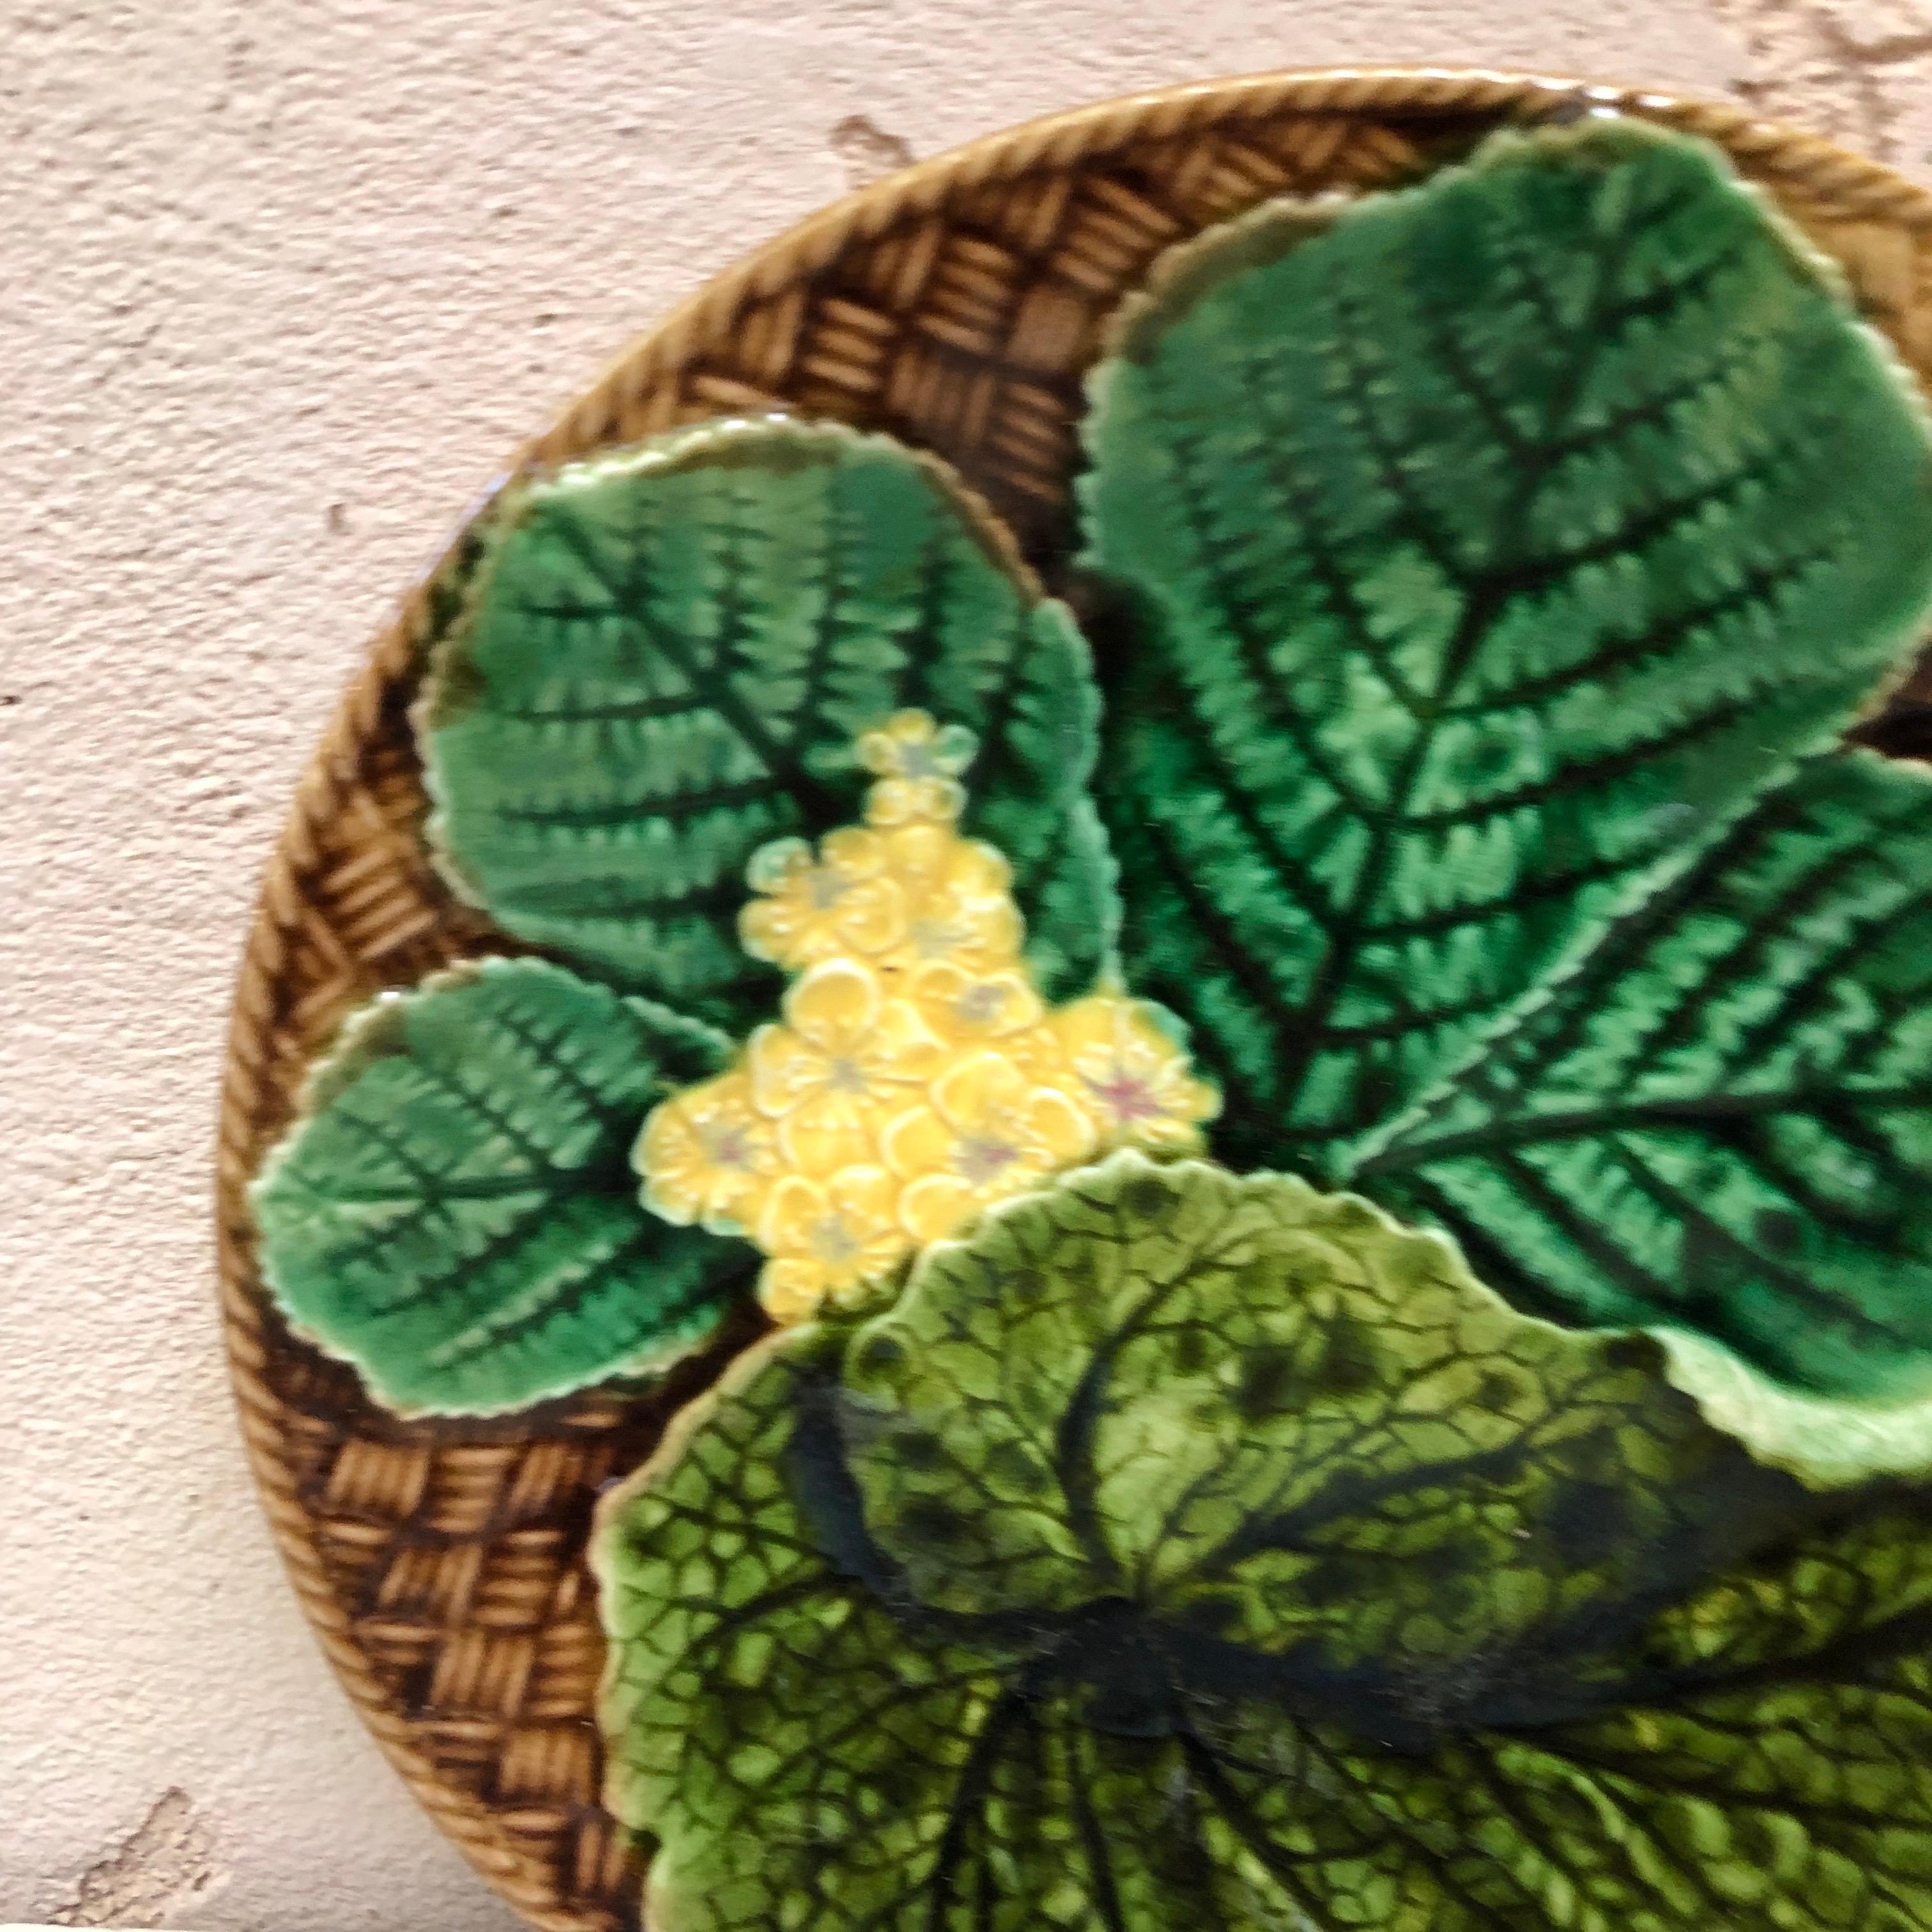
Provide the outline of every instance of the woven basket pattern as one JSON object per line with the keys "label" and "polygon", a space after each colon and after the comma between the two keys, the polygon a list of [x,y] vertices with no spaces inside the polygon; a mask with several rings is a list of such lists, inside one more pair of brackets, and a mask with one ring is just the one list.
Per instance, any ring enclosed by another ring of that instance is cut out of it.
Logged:
{"label": "woven basket pattern", "polygon": [[[222,1294],[241,1419],[273,1528],[324,1649],[400,1774],[487,1877],[534,1924],[560,1932],[613,1932],[637,1924],[639,1865],[599,1804],[600,1749],[590,1714],[602,1657],[582,1546],[596,1492],[647,1454],[668,1408],[707,1378],[716,1362],[692,1364],[662,1396],[634,1401],[598,1394],[498,1421],[401,1423],[368,1402],[351,1373],[290,1338],[262,1298],[244,1190],[292,1110],[307,1064],[350,1009],[377,990],[504,943],[452,898],[426,862],[419,834],[424,801],[406,717],[424,646],[446,602],[453,557],[406,601],[308,767],[267,874],[238,982],[218,1157]],[[1610,104],[1713,137],[1845,267],[1863,303],[1919,373],[1932,376],[1932,199],[1885,170],[1726,108],[1479,74],[1387,73],[1276,76],[1148,96],[1035,124],[920,167],[834,207],[711,286],[622,360],[522,459],[553,462],[715,414],[783,409],[886,430],[950,458],[1008,519],[1051,581],[1063,556],[1082,382],[1107,316],[1162,248],[1268,196],[1394,182],[1500,122]],[[1932,683],[1922,676],[1874,730],[1900,749],[1921,734]]]}

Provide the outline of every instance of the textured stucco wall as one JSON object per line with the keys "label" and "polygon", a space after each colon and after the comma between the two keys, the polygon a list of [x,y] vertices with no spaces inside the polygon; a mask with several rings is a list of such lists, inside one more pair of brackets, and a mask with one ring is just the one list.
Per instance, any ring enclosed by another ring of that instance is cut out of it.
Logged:
{"label": "textured stucco wall", "polygon": [[506,454],[625,341],[706,275],[868,172],[1064,104],[1202,74],[1341,60],[1490,62],[1739,92],[1924,170],[1932,143],[1932,0],[0,0],[0,1921],[484,1931],[510,1923],[383,1768],[310,1644],[256,1514],[230,1417],[210,1294],[209,1141],[226,1004],[256,877],[296,773],[370,633]]}

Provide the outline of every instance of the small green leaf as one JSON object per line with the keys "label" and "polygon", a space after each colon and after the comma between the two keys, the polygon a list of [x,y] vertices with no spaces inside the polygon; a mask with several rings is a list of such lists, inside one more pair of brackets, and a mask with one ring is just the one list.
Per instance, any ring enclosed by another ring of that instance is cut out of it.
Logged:
{"label": "small green leaf", "polygon": [[612,1656],[603,1704],[614,1810],[656,1844],[644,1916],[659,1932],[1002,1932],[1360,1927],[1364,1931],[1916,1932],[1932,1895],[1932,1502],[1893,1495],[1826,1507],[1702,1425],[1645,1337],[1568,1334],[1502,1307],[1439,1242],[1291,1182],[1124,1156],[991,1214],[965,1240],[928,1252],[895,1309],[862,1325],[799,1329],[760,1345],[683,1415],[652,1463],[604,1507],[593,1550]]}
{"label": "small green leaf", "polygon": [[742,1034],[771,1013],[780,981],[740,949],[736,929],[749,855],[776,837],[813,835],[858,818],[867,778],[853,754],[854,738],[901,709],[920,709],[978,736],[965,829],[996,844],[1012,862],[1035,972],[1058,994],[1085,990],[1110,954],[1114,920],[1111,862],[1085,789],[1094,754],[1098,712],[1083,640],[946,472],[886,439],[775,420],[712,424],[517,484],[488,514],[466,606],[438,652],[418,720],[437,842],[455,880],[508,930],[611,980]]}
{"label": "small green leaf", "polygon": [[1497,136],[1469,164],[1321,218],[1289,205],[1193,244],[1127,320],[1118,352],[1094,377],[1085,504],[1091,562],[1123,588],[1139,628],[1108,693],[1097,795],[1130,886],[1122,946],[1129,982],[1191,1021],[1196,1054],[1227,1101],[1216,1144],[1234,1162],[1332,1172],[1334,1146],[1398,1113],[1652,868],[1684,863],[1790,756],[1828,741],[1915,637],[1932,590],[1932,465],[1923,406],[1828,273],[1708,146],[1632,123],[1592,122],[1571,130]]}
{"label": "small green leaf", "polygon": [[355,1364],[378,1397],[401,1412],[487,1413],[515,1408],[664,1360],[701,1340],[751,1281],[758,1258],[746,1244],[662,1222],[639,1206],[630,1153],[644,1116],[662,1093],[714,1072],[730,1049],[713,1031],[642,1000],[624,998],[541,961],[497,959],[465,968],[366,1009],[314,1077],[308,1109],[266,1165],[253,1191],[266,1282],[298,1330]]}
{"label": "small green leaf", "polygon": [[[1779,1443],[1813,1466],[1909,1468],[1932,1459],[1932,772],[1855,752],[1809,760],[1677,878],[1627,914],[1595,948],[1358,1162],[1356,1182],[1379,1199],[1452,1229],[1496,1287],[1518,1305],[1571,1322],[1688,1330],[1719,1343],[1798,1393],[1752,1394],[1732,1372],[1727,1415],[1771,1452]],[[1726,1372],[1720,1355],[1693,1344],[1689,1386]],[[1853,1398],[1861,1406],[1802,1402],[1803,1394]]]}

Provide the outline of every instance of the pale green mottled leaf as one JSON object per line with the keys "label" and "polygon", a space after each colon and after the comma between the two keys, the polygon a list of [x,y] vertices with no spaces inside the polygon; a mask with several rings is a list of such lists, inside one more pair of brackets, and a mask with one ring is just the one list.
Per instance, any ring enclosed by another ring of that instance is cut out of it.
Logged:
{"label": "pale green mottled leaf", "polygon": [[1111,862],[1084,790],[1094,754],[1096,710],[1084,646],[1063,606],[1048,602],[946,472],[887,440],[775,420],[708,425],[515,484],[486,516],[465,608],[439,652],[418,722],[438,842],[455,879],[506,928],[618,982],[742,1033],[770,1016],[781,982],[738,944],[747,859],[769,839],[818,832],[859,818],[868,775],[854,761],[854,739],[902,708],[919,708],[979,735],[965,829],[996,844],[1012,862],[1034,970],[1055,992],[1084,991],[1109,954],[1114,920]]}
{"label": "pale green mottled leaf", "polygon": [[801,1417],[836,1365],[838,1343],[815,1329],[784,1333],[740,1357],[716,1389],[681,1415],[651,1464],[602,1505],[593,1558],[612,1653],[599,1710],[611,1752],[605,1799],[618,1817],[662,1842],[651,1870],[646,1916],[655,1932],[915,1924],[920,1894],[942,1852],[961,1786],[989,1724],[1001,1724],[1006,1652],[1000,1647],[904,1642],[891,1610],[829,1561],[798,1498],[809,1482],[792,1451]]}
{"label": "pale green mottled leaf", "polygon": [[[1435,1244],[1297,1186],[1124,1156],[1010,1205],[920,1262],[900,1304],[862,1325],[794,1330],[744,1357],[603,1514],[595,1550],[613,1656],[603,1707],[616,1812],[656,1844],[646,1916],[658,1932],[994,1932],[1364,1928],[1376,1932],[1909,1932],[1932,1901],[1932,1504],[1885,1496],[1825,1506],[1702,1429],[1645,1339],[1569,1335],[1502,1308]],[[1204,1573],[1227,1552],[1281,1561],[1205,1621],[1174,1558],[1186,1546]],[[1293,1254],[1301,1276],[1264,1294],[1258,1252]]]}
{"label": "pale green mottled leaf", "polygon": [[[1237,1646],[1314,1696],[1343,1699],[1399,1730],[1409,1697],[1439,1698],[1443,1676],[1462,1672],[1467,1696],[1529,1700],[1586,1694],[1577,1653],[1747,1541],[1792,1495],[1790,1484],[1756,1471],[1660,1374],[1660,1350],[1640,1337],[1570,1333],[1518,1315],[1474,1280],[1448,1243],[1396,1227],[1359,1198],[1322,1195],[1286,1176],[1236,1177],[1196,1161],[1159,1166],[1128,1153],[989,1216],[971,1238],[928,1251],[894,1308],[868,1325],[848,1362],[844,1441],[868,1526],[920,1602],[952,1615],[1072,1614],[1088,1601],[1119,1596],[1162,1622],[1178,1656],[1198,1638],[1211,1676]],[[1500,1690],[1474,1664],[1502,1652],[1514,1660]]]}
{"label": "pale green mottled leaf", "polygon": [[[1648,1683],[1623,1707],[1555,1726],[1460,1733],[1412,1757],[1377,1753],[1330,1726],[1282,1725],[1277,1714],[1250,1704],[1195,1706],[1193,1762],[1222,1814],[1260,1847],[1306,1842],[1311,1790],[1331,1798],[1328,1831],[1354,1834],[1357,1856],[1325,1865],[1324,1876],[1355,1876],[1339,1922],[1442,1932],[1577,1926],[1598,1932],[1673,1932],[1722,1926],[1740,1932],[1920,1932],[1932,1898],[1932,1521],[1922,1502],[1869,1510],[1742,1564],[1660,1616],[1643,1647]],[[1326,1924],[1321,1890],[1299,1862],[1281,1870],[1285,1888]]]}
{"label": "pale green mottled leaf", "polygon": [[1124,589],[1138,627],[1110,679],[1098,796],[1129,884],[1122,951],[1130,983],[1192,1022],[1194,1051],[1227,1099],[1216,1144],[1234,1162],[1324,1169],[1336,1143],[1398,1112],[1649,870],[1682,862],[1793,754],[1828,740],[1912,640],[1932,589],[1932,472],[1923,409],[1833,283],[1710,147],[1634,123],[1594,122],[1567,130],[1498,136],[1469,164],[1317,220],[1294,206],[1218,231],[1184,252],[1094,379],[1085,502],[1090,562]]}
{"label": "pale green mottled leaf", "polygon": [[[1768,1390],[1754,1421],[1743,1384],[1732,1382],[1729,1420],[1806,1461],[1847,1468],[1924,1466],[1932,1436],[1932,774],[1861,753],[1834,753],[1808,761],[1672,884],[1619,921],[1602,943],[1358,1162],[1357,1182],[1379,1199],[1453,1229],[1486,1279],[1517,1304],[1580,1323],[1660,1324],[1711,1339],[1799,1393],[1864,1401],[1802,1406]],[[1690,1364],[1720,1374],[1723,1359],[1694,1348]]]}
{"label": "pale green mottled leaf", "polygon": [[746,1244],[661,1222],[639,1206],[630,1152],[644,1115],[664,1092],[716,1070],[730,1044],[707,1029],[644,1000],[625,998],[541,961],[491,959],[366,1008],[313,1078],[308,1109],[268,1162],[253,1191],[265,1281],[296,1328],[356,1365],[375,1394],[398,1410],[475,1413],[516,1408],[626,1371],[650,1367],[696,1342],[748,1287],[758,1258]]}

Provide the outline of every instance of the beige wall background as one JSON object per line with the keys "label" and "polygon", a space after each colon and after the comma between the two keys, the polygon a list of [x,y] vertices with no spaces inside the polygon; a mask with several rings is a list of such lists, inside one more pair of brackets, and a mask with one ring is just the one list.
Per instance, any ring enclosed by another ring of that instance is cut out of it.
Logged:
{"label": "beige wall background", "polygon": [[369,636],[506,456],[632,336],[736,256],[870,174],[1020,119],[1084,100],[1208,74],[1334,62],[1493,64],[1738,94],[1932,177],[1932,0],[0,0],[0,1920],[345,1932],[386,1926],[505,1932],[512,1922],[386,1771],[311,1646],[257,1516],[230,1412],[211,1292],[210,1142],[226,1001],[256,878],[298,770]]}

